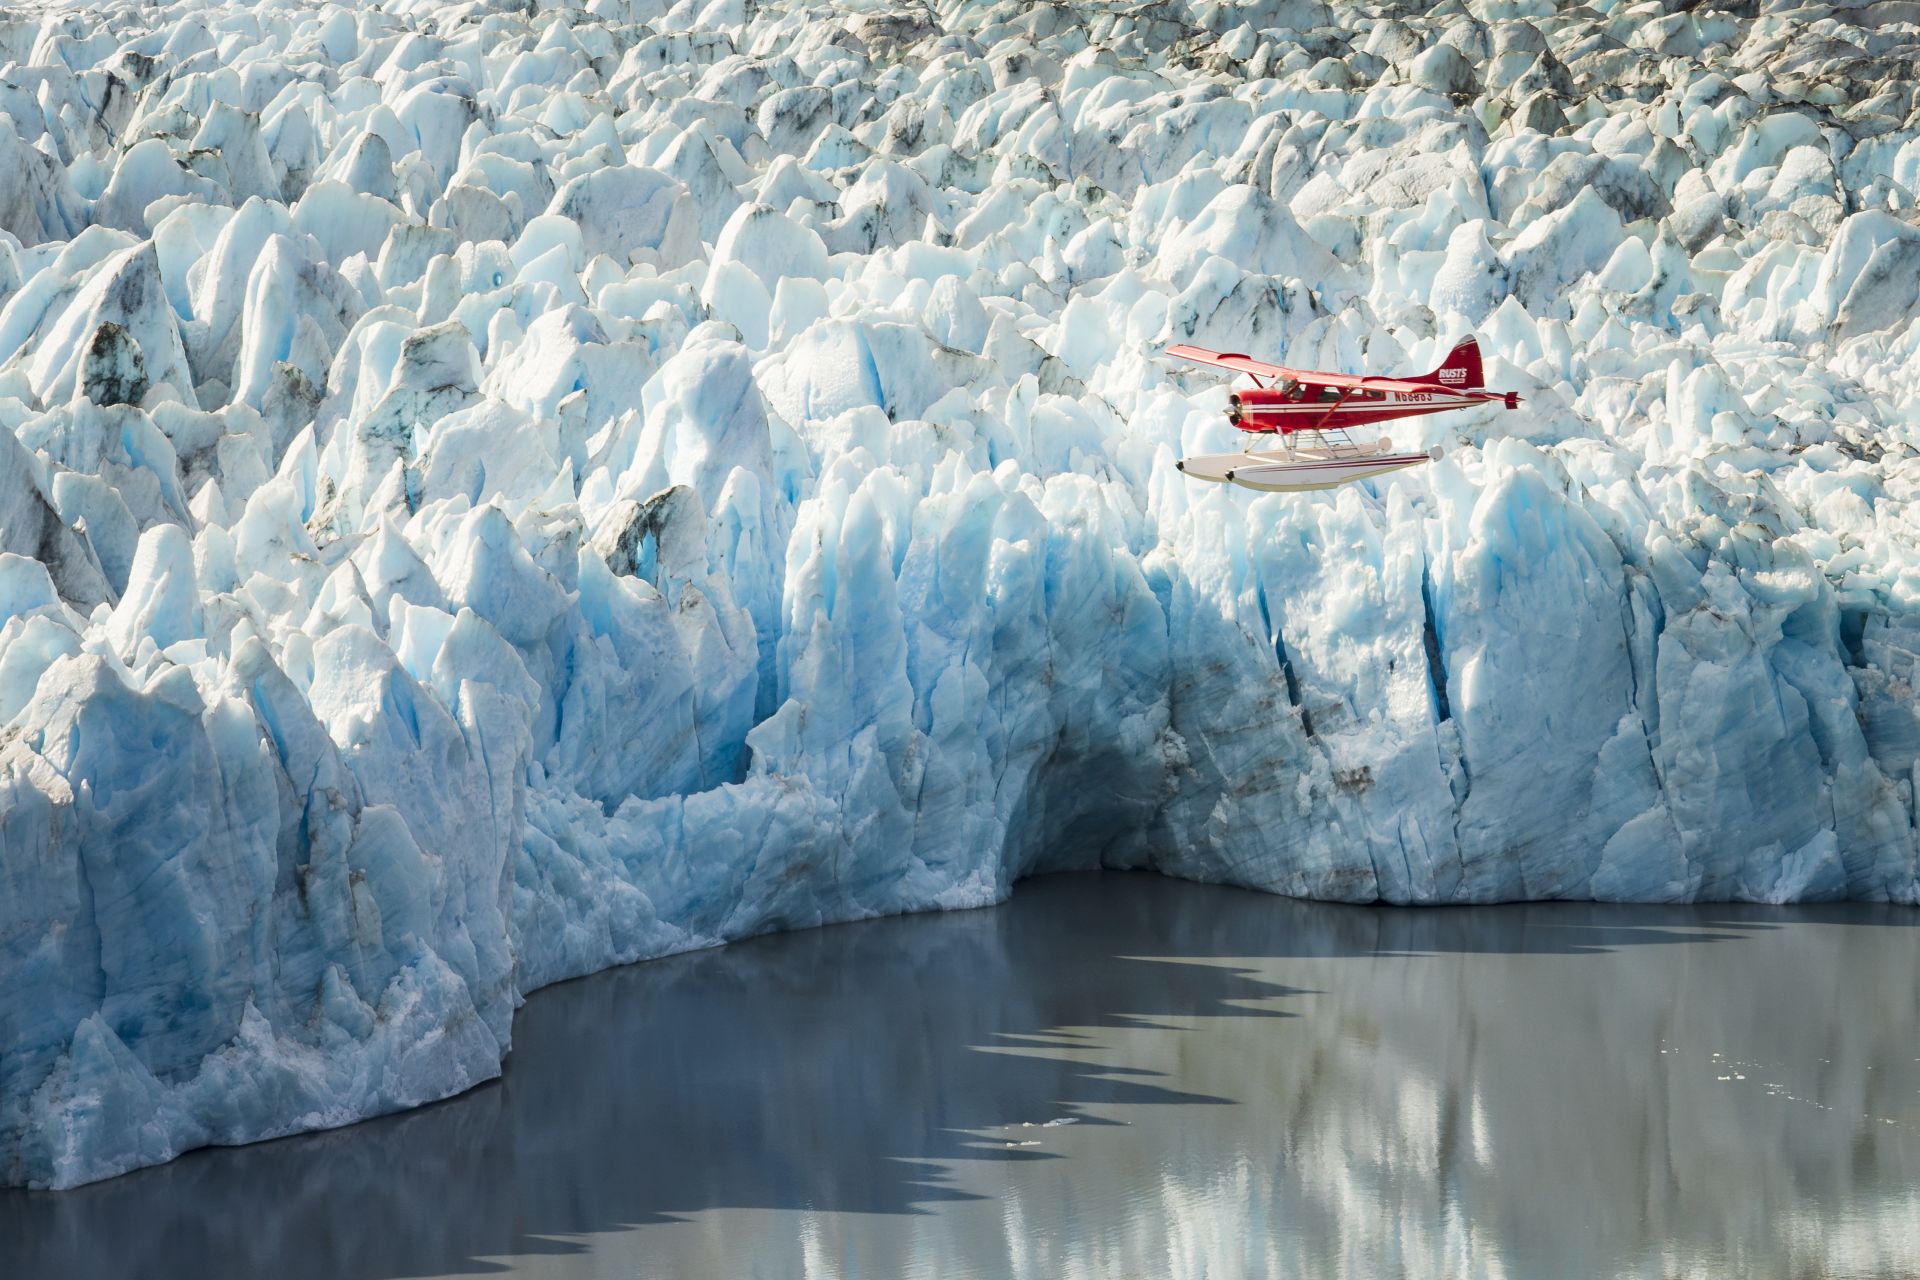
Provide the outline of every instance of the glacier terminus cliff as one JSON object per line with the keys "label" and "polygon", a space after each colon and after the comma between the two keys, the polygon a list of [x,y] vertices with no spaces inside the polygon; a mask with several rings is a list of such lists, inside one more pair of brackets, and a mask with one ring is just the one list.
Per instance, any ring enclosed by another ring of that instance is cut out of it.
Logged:
{"label": "glacier terminus cliff", "polygon": [[[611,965],[785,927],[999,901],[1029,872],[1115,866],[1345,901],[1917,899],[1920,620],[1920,20],[1913,6],[1557,6],[1542,0],[1352,6],[1285,0],[1073,4],[591,0],[584,4],[101,3],[0,16],[0,1182],[64,1188],[217,1144],[335,1125],[448,1096],[498,1073],[525,992]],[[1424,370],[1469,332],[1523,406],[1396,426],[1396,442],[1442,461],[1328,494],[1263,496],[1185,481],[1174,459],[1234,447],[1223,381],[1156,358],[1186,341],[1321,369]]]}

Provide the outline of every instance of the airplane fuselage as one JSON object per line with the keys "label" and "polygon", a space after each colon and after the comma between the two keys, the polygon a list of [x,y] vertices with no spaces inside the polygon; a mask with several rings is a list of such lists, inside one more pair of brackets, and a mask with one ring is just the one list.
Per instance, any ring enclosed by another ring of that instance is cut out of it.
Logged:
{"label": "airplane fuselage", "polygon": [[1296,400],[1276,400],[1271,394],[1244,393],[1231,397],[1227,413],[1231,422],[1242,431],[1261,433],[1308,431],[1334,431],[1400,419],[1481,406],[1491,402],[1486,396],[1459,396],[1442,391],[1357,393],[1342,399],[1335,389],[1301,388],[1308,394]]}

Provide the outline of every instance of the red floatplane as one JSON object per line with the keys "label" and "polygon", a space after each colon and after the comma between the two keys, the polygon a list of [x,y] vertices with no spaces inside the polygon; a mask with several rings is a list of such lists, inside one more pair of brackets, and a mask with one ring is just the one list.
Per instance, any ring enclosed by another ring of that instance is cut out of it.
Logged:
{"label": "red floatplane", "polygon": [[[1458,343],[1434,372],[1406,378],[1369,377],[1288,368],[1243,356],[1181,344],[1166,347],[1166,355],[1250,375],[1256,386],[1231,394],[1226,414],[1235,427],[1250,434],[1245,451],[1181,459],[1179,469],[1190,477],[1262,490],[1287,492],[1326,489],[1437,459],[1439,449],[1417,454],[1393,453],[1391,440],[1357,443],[1348,431],[1395,419],[1498,403],[1511,410],[1521,403],[1517,393],[1486,390],[1478,341],[1471,336]],[[1279,447],[1255,448],[1261,435],[1277,436]]]}

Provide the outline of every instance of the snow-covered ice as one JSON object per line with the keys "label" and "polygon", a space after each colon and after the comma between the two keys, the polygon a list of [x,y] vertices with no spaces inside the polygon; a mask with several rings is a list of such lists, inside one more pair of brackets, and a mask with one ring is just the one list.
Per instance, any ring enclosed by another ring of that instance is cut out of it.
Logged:
{"label": "snow-covered ice", "polygon": [[[524,992],[611,964],[776,928],[996,900],[1034,870],[1108,865],[1347,900],[1917,898],[1915,788],[1920,781],[1920,6],[1479,1],[1334,7],[1308,0],[804,5],[777,0],[215,5],[182,2],[17,9],[0,19],[0,1182],[68,1186],[214,1144],[327,1126],[445,1096],[497,1073]],[[1176,339],[1367,372],[1422,370],[1469,330],[1525,407],[1400,426],[1402,445],[1445,445],[1445,461],[1336,493],[1263,497],[1184,481],[1176,457],[1233,447],[1221,383],[1154,358]]]}

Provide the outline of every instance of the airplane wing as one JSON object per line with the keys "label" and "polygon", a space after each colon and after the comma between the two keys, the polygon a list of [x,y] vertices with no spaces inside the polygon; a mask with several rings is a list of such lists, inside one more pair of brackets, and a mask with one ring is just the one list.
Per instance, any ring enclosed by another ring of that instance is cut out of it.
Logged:
{"label": "airplane wing", "polygon": [[1184,344],[1172,344],[1165,349],[1164,355],[1247,374],[1266,381],[1288,376],[1312,386],[1408,394],[1441,394],[1458,397],[1492,400],[1503,398],[1501,394],[1478,388],[1450,388],[1433,379],[1417,380],[1294,369],[1257,360],[1240,353],[1223,353]]}
{"label": "airplane wing", "polygon": [[1176,358],[1214,366],[1251,375],[1263,379],[1273,379],[1285,376],[1298,376],[1296,372],[1281,366],[1253,359],[1241,353],[1223,353],[1184,344],[1173,344],[1166,348],[1164,354]]}
{"label": "airplane wing", "polygon": [[1321,371],[1299,370],[1254,359],[1241,353],[1223,353],[1184,344],[1172,344],[1165,349],[1165,355],[1247,374],[1265,380],[1290,377],[1313,386],[1391,391],[1435,391],[1433,384]]}

